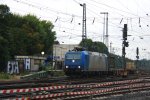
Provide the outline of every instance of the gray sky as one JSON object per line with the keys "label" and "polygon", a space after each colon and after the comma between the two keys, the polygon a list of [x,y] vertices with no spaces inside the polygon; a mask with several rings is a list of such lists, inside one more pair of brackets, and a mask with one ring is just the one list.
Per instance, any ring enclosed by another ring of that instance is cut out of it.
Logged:
{"label": "gray sky", "polygon": [[[81,3],[86,3],[87,11],[87,34],[88,38],[90,38],[95,41],[102,41],[103,27],[103,15],[99,13],[102,12],[108,12],[109,14],[109,26],[108,30],[109,38],[109,43],[112,42],[112,46],[114,50],[113,53],[121,55],[122,45],[122,28],[124,24],[128,24],[128,34],[132,36],[128,36],[129,46],[126,51],[127,57],[134,59],[135,59],[136,53],[136,47],[139,47],[140,55],[140,59],[146,58],[150,59],[150,49],[149,45],[150,35],[150,1],[148,0],[0,0],[1,5],[2,4],[7,4],[10,8],[11,12],[22,15],[28,14],[29,13],[35,15],[42,20],[46,20],[51,21],[54,25],[55,26],[54,30],[56,31],[57,35],[57,39],[60,43],[64,42],[66,44],[76,44],[80,42],[81,41],[82,29],[82,7],[78,4]],[[94,19],[94,24],[93,22]],[[78,24],[81,23],[80,25]]]}

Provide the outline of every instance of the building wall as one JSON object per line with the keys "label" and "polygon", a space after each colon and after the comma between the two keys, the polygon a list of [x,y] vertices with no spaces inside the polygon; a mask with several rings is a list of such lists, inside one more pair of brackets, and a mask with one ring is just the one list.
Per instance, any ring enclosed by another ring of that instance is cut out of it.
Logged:
{"label": "building wall", "polygon": [[70,50],[73,50],[75,46],[76,47],[79,47],[78,44],[71,44],[73,45],[65,44],[60,44],[56,45],[53,45],[53,54],[54,58],[57,58],[55,60],[59,61],[60,59],[60,61],[64,60],[65,53]]}
{"label": "building wall", "polygon": [[[45,57],[31,56],[15,56],[15,58],[18,62],[22,62],[21,64],[19,63],[19,68],[23,71],[27,70],[32,71],[38,71],[39,69],[39,65],[44,63],[45,58],[46,59]],[[76,47],[80,47],[76,44],[69,45],[67,44],[61,44],[57,45],[53,45],[53,54],[54,58],[57,58],[53,60],[54,63],[53,64],[55,67],[55,69],[62,69],[63,65],[64,57],[66,52],[70,50],[73,50],[75,46]],[[30,69],[26,69],[26,60],[29,59],[30,59]]]}
{"label": "building wall", "polygon": [[69,45],[67,44],[59,44],[57,45],[53,45],[53,54],[54,58],[53,61],[53,65],[54,69],[58,69],[59,70],[63,69],[64,64],[64,60],[65,54],[67,51],[75,49],[73,48],[76,47],[80,47],[76,44]]}
{"label": "building wall", "polygon": [[[15,56],[16,61],[20,62],[24,62],[21,64],[19,64],[19,68],[21,68],[22,70],[23,71],[27,70],[30,71],[38,71],[41,64],[43,64],[43,63],[46,58],[44,57],[30,56]],[[30,67],[29,68],[31,69],[26,69],[26,59],[30,59]],[[23,66],[24,68],[22,69],[22,68]],[[22,65],[23,64],[25,65]]]}

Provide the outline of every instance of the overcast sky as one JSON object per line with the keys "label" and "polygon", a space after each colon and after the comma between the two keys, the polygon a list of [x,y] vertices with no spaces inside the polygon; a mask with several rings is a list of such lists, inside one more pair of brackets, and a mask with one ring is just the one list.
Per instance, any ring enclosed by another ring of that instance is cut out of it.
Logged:
{"label": "overcast sky", "polygon": [[117,54],[121,55],[122,45],[122,28],[124,24],[128,24],[128,34],[132,36],[128,36],[129,46],[126,51],[127,57],[134,59],[135,59],[136,53],[136,48],[139,47],[140,55],[140,59],[146,58],[150,59],[150,49],[149,45],[150,37],[150,1],[148,0],[0,0],[1,5],[2,4],[7,4],[10,8],[10,12],[22,15],[30,14],[28,13],[35,15],[42,20],[46,20],[50,21],[54,24],[55,28],[54,29],[56,32],[57,39],[60,43],[71,44],[77,44],[81,41],[82,29],[82,13],[83,9],[84,8],[79,5],[80,4],[86,3],[87,19],[87,37],[92,39],[94,41],[102,41],[103,27],[103,14],[100,14],[100,12],[108,12],[109,22],[108,30],[109,40],[109,44],[112,43],[113,51],[116,55]]}

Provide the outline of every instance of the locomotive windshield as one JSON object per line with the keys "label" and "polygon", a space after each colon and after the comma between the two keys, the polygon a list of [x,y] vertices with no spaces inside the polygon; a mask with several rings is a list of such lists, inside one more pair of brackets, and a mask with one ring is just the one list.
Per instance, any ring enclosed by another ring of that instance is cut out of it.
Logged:
{"label": "locomotive windshield", "polygon": [[68,54],[66,55],[66,59],[80,59],[81,55],[80,53],[74,53],[72,54]]}

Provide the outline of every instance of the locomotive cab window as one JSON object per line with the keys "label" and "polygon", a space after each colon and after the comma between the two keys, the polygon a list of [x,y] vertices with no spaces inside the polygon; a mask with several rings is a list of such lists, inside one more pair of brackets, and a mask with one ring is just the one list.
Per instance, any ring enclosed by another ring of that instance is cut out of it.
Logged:
{"label": "locomotive cab window", "polygon": [[75,54],[68,54],[66,55],[66,59],[80,59],[81,58],[81,54],[79,53]]}

